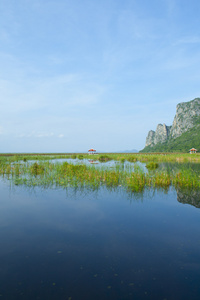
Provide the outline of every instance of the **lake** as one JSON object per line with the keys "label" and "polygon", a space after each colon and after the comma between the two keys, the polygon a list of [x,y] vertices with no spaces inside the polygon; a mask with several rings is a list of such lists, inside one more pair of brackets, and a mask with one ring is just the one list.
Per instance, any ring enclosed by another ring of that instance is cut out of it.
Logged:
{"label": "lake", "polygon": [[1,260],[0,269],[0,299],[13,300],[23,299],[74,300],[86,299],[91,300],[107,299],[112,300],[138,299],[169,300],[200,299],[200,209],[200,191],[177,191],[171,187],[167,193],[161,190],[145,189],[143,193],[128,193],[121,187],[109,190],[103,187],[96,190],[68,188],[64,189],[59,188],[45,189],[40,187],[30,188],[22,186],[14,186],[9,181],[1,179],[0,184],[1,197],[0,202],[0,238],[1,242],[0,253]]}

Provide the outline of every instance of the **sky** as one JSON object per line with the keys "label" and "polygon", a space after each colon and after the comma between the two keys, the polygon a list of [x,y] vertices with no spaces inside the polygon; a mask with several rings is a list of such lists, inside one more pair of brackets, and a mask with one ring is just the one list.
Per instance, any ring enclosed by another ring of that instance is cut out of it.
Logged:
{"label": "sky", "polygon": [[0,0],[0,153],[11,152],[85,152],[92,147],[99,152],[110,152],[136,149],[140,150],[144,148],[148,130],[155,130],[158,123],[172,125],[178,103],[192,100],[200,95],[200,0],[194,0],[67,0]]}

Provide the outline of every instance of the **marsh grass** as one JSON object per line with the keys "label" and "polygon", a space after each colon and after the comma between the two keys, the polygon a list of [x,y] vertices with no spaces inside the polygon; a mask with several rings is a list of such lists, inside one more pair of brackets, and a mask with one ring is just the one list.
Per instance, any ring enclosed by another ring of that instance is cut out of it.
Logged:
{"label": "marsh grass", "polygon": [[31,174],[37,176],[35,175],[44,174],[45,169],[44,166],[40,165],[36,162],[34,163],[30,166],[30,170]]}
{"label": "marsh grass", "polygon": [[[37,160],[31,161],[30,157],[20,157],[16,156],[14,162],[14,157],[10,158],[4,157],[0,157],[0,174],[13,182],[17,185],[21,184],[29,186],[58,187],[90,188],[97,189],[102,186],[109,188],[116,188],[120,186],[129,191],[134,192],[139,192],[143,191],[145,187],[168,189],[171,185],[177,188],[191,188],[200,189],[200,178],[199,165],[197,165],[196,172],[187,166],[183,168],[183,164],[175,163],[176,168],[171,168],[170,165],[165,169],[161,167],[157,168],[151,167],[146,173],[139,163],[126,164],[124,156],[117,155],[118,159],[111,169],[103,165],[97,168],[93,165],[86,165],[81,161],[74,164],[66,162],[61,163],[39,158]],[[151,161],[152,166],[157,166],[157,163]],[[134,156],[132,161],[135,161]],[[88,156],[82,156],[85,158]]]}
{"label": "marsh grass", "polygon": [[149,170],[153,170],[158,168],[159,166],[159,164],[154,162],[150,162],[146,164],[146,168]]}
{"label": "marsh grass", "polygon": [[[190,162],[195,162],[200,163],[200,153],[193,154],[181,153],[136,153],[132,154],[128,153],[105,153],[104,156],[106,156],[115,161],[126,160],[130,162],[134,162],[138,161],[143,162]],[[93,155],[94,157],[98,159],[101,155]],[[83,157],[88,158],[87,154]],[[91,154],[90,159],[92,156]]]}
{"label": "marsh grass", "polygon": [[190,171],[192,170],[183,170],[185,171],[181,171],[175,174],[172,179],[172,184],[176,187],[189,188],[193,187],[194,188],[200,188],[200,178],[199,174],[192,172]]}
{"label": "marsh grass", "polygon": [[80,153],[78,154],[74,153],[72,154],[4,154],[0,154],[0,161],[4,160],[15,161],[21,161],[25,158],[27,161],[32,160],[48,160],[52,159],[71,158],[75,159],[80,155],[87,159],[98,159],[102,156],[106,156],[110,160],[120,161],[121,160],[126,160],[130,162],[134,162],[138,161],[143,162],[194,162],[200,162],[200,153],[193,154],[185,153],[132,153],[134,154],[126,153],[107,153],[101,154],[89,155],[85,153]]}
{"label": "marsh grass", "polygon": [[98,158],[99,161],[102,162],[106,162],[113,159],[111,156],[107,155],[100,155]]}

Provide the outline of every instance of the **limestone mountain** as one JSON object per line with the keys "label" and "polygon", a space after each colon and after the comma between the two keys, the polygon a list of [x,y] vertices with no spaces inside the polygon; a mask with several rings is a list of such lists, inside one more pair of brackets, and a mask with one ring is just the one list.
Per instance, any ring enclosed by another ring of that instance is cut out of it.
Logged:
{"label": "limestone mountain", "polygon": [[156,131],[150,130],[147,136],[146,141],[145,148],[140,152],[151,152],[174,151],[182,151],[187,152],[189,147],[194,147],[200,150],[200,98],[195,98],[194,100],[187,102],[179,103],[176,108],[176,114],[174,118],[172,126],[168,126],[160,124],[157,125]]}
{"label": "limestone mountain", "polygon": [[198,120],[200,116],[200,98],[197,98],[189,102],[181,103],[177,104],[176,113],[171,130],[171,138],[175,138],[179,136],[183,133],[187,131],[195,125]]}
{"label": "limestone mountain", "polygon": [[159,143],[162,143],[166,141],[169,137],[169,136],[171,129],[172,126],[167,126],[164,124],[158,124],[156,130],[157,131],[150,130],[146,139],[146,145],[144,146],[148,146],[150,145],[151,147]]}

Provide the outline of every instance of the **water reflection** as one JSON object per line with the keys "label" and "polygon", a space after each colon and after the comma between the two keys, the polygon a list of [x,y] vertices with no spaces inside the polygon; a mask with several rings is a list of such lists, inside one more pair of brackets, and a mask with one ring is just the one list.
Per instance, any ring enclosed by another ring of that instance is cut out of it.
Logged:
{"label": "water reflection", "polygon": [[91,159],[88,160],[90,164],[97,164],[100,163],[96,160],[89,160]]}
{"label": "water reflection", "polygon": [[[77,165],[83,164],[87,166],[90,165],[94,165],[95,168],[102,169],[106,168],[111,169],[115,169],[121,171],[133,172],[136,169],[140,168],[143,172],[147,172],[146,163],[143,163],[139,161],[133,162],[126,161],[126,160],[122,162],[121,161],[111,160],[104,162],[100,162],[99,160],[95,159],[84,159],[86,158],[81,159],[75,158],[77,159],[68,158],[64,158],[66,159],[52,159],[48,161],[51,163],[61,163],[68,162],[68,163]],[[28,162],[31,163],[31,164],[38,161],[34,160],[33,160]],[[23,160],[22,163],[24,163]]]}
{"label": "water reflection", "polygon": [[182,163],[174,162],[162,162],[164,163],[159,163],[159,168],[160,170],[164,170],[168,172],[173,172],[175,173],[183,171],[190,171],[195,172],[195,173],[200,175],[200,165],[199,163],[189,162],[185,163],[181,162]]}
{"label": "water reflection", "polygon": [[200,190],[184,189],[177,189],[177,201],[181,202],[180,203],[193,205],[194,206],[198,208],[200,208]]}
{"label": "water reflection", "polygon": [[0,298],[7,300],[46,300],[77,300],[81,299],[94,300],[130,300],[134,299],[147,300],[173,299],[192,300],[200,299],[200,288],[199,284],[200,272],[200,211],[189,206],[180,204],[188,195],[193,204],[199,197],[200,192],[177,190],[171,187],[166,191],[155,189],[146,189],[141,193],[127,193],[121,186],[111,190],[104,187],[94,190],[82,188],[52,189],[31,188],[9,185],[8,181],[0,182],[0,238],[1,242],[0,253]]}

